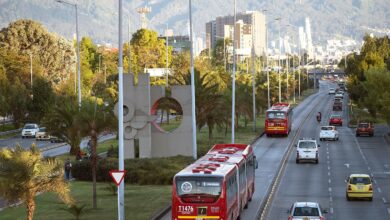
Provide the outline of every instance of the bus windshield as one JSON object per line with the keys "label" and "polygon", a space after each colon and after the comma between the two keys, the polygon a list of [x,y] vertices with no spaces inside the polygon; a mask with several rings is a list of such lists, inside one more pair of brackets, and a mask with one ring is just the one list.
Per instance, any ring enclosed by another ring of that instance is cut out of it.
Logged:
{"label": "bus windshield", "polygon": [[268,112],[267,113],[267,118],[270,119],[284,119],[286,118],[286,114],[285,112],[275,111],[270,111]]}
{"label": "bus windshield", "polygon": [[222,187],[222,177],[189,177],[176,177],[176,189],[177,193],[184,201],[189,202],[214,202],[221,195]]}

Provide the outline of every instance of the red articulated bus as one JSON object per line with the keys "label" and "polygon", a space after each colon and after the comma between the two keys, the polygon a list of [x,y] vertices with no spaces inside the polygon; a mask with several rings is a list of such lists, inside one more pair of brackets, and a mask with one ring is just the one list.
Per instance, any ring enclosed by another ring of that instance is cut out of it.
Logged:
{"label": "red articulated bus", "polygon": [[292,124],[292,114],[293,116],[292,106],[288,103],[275,103],[271,108],[266,111],[265,128],[265,132],[268,137],[272,135],[285,135],[287,136],[291,130]]}
{"label": "red articulated bus", "polygon": [[172,199],[172,220],[189,219],[204,219],[235,220],[239,217],[242,210],[248,206],[248,202],[251,201],[255,188],[255,170],[257,167],[257,161],[251,146],[244,144],[218,144],[213,146],[209,152],[204,156],[175,175],[173,180]]}

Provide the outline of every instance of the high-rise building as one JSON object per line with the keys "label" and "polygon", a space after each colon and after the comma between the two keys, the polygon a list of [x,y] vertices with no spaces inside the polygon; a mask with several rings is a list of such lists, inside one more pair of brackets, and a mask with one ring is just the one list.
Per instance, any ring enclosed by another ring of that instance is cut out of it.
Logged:
{"label": "high-rise building", "polygon": [[[244,51],[251,50],[252,46],[254,47],[256,56],[260,56],[266,49],[266,34],[265,15],[258,11],[245,11],[247,12],[238,13],[236,16],[236,48],[240,51]],[[206,23],[206,47],[209,48],[209,47],[214,48],[218,39],[228,38],[233,39],[234,15],[229,15],[225,16],[218,17],[214,20]]]}
{"label": "high-rise building", "polygon": [[312,40],[311,30],[310,19],[307,17],[306,16],[305,23],[306,34],[307,42],[307,52],[309,56],[309,57],[313,57],[314,50]]}

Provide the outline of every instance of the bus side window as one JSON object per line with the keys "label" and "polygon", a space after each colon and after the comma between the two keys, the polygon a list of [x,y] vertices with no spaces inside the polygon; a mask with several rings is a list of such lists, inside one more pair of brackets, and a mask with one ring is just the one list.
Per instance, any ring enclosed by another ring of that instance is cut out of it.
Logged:
{"label": "bus side window", "polygon": [[255,169],[258,169],[258,162],[256,156],[253,157],[254,165]]}

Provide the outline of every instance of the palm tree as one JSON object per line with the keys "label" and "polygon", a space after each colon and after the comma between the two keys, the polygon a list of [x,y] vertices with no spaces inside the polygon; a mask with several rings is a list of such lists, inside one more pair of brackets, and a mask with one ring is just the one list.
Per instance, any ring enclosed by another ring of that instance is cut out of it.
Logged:
{"label": "palm tree", "polygon": [[55,135],[64,140],[71,146],[70,154],[75,155],[80,151],[80,144],[82,137],[80,133],[78,124],[75,121],[75,117],[79,112],[79,108],[76,101],[74,97],[69,98],[59,97],[56,101],[56,105],[51,109],[44,119],[43,123],[46,127],[51,133],[51,134]]}
{"label": "palm tree", "polygon": [[97,209],[96,192],[96,179],[97,159],[97,155],[96,151],[98,143],[98,136],[103,132],[109,130],[114,130],[117,125],[115,116],[113,115],[113,111],[107,106],[102,105],[97,103],[97,98],[95,98],[95,101],[87,100],[83,102],[79,112],[76,117],[75,122],[78,124],[80,132],[82,136],[90,136],[91,144],[91,158],[93,186],[93,208]]}
{"label": "palm tree", "polygon": [[[196,107],[196,120],[197,126],[199,130],[207,125],[209,133],[209,142],[212,137],[212,131],[215,126],[222,126],[226,121],[223,113],[221,112],[226,108],[226,104],[223,100],[223,96],[219,92],[219,85],[215,81],[211,80],[209,71],[201,75],[197,68],[194,72],[195,85]],[[174,76],[174,80],[178,83],[188,85],[191,83],[191,75],[187,73],[184,75]]]}
{"label": "palm tree", "polygon": [[40,151],[33,145],[27,150],[19,146],[14,149],[5,148],[0,151],[0,196],[7,200],[10,204],[19,201],[25,202],[27,211],[27,219],[32,220],[36,206],[35,201],[35,197],[37,193],[50,192],[55,192],[61,200],[68,204],[73,204],[73,200],[70,195],[70,191],[68,183],[64,179],[64,173],[63,164],[57,160],[52,158],[48,159],[43,159]]}

